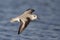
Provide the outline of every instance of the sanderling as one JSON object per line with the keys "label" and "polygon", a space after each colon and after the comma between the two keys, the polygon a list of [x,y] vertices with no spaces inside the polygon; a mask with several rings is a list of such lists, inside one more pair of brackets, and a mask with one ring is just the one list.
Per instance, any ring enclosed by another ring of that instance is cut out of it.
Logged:
{"label": "sanderling", "polygon": [[27,26],[30,22],[31,21],[37,19],[37,15],[36,15],[32,13],[36,10],[32,9],[27,9],[23,14],[14,18],[12,18],[10,22],[16,22],[16,21],[20,22],[19,31],[18,29],[18,34],[20,34]]}

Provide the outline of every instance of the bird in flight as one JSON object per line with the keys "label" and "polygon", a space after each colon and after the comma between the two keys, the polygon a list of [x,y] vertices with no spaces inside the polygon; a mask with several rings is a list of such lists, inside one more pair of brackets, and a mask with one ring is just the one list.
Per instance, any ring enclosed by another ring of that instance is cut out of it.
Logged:
{"label": "bird in flight", "polygon": [[11,18],[10,22],[12,22],[12,23],[17,21],[17,22],[21,23],[20,24],[18,31],[18,34],[20,34],[27,26],[30,22],[31,21],[38,19],[37,18],[37,14],[36,16],[33,12],[36,10],[32,9],[27,9],[24,13],[19,16],[15,17],[16,18]]}

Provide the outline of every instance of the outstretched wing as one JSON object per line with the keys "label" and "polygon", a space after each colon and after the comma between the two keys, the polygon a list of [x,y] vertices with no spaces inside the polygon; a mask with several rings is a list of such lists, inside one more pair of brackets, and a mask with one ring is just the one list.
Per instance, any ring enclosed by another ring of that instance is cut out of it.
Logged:
{"label": "outstretched wing", "polygon": [[30,14],[34,14],[32,13],[36,10],[30,8],[26,10],[25,13]]}
{"label": "outstretched wing", "polygon": [[19,28],[18,33],[19,34],[26,28],[30,21],[30,19],[28,17],[26,22],[22,22],[20,19],[21,23],[21,24]]}

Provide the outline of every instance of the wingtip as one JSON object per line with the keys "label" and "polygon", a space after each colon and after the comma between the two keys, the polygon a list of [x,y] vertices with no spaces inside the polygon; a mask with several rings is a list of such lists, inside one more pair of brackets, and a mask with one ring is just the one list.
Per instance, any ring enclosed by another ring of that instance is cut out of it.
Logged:
{"label": "wingtip", "polygon": [[25,11],[31,10],[33,13],[35,10],[30,8]]}
{"label": "wingtip", "polygon": [[20,33],[21,32],[18,32],[18,36]]}
{"label": "wingtip", "polygon": [[20,33],[20,29],[18,32],[18,36]]}

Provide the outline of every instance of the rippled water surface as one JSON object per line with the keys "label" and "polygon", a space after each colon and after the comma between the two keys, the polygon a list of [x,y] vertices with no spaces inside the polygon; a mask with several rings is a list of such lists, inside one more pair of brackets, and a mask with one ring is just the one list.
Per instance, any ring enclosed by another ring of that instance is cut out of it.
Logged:
{"label": "rippled water surface", "polygon": [[[0,40],[60,40],[60,0],[0,0]],[[12,23],[9,22],[12,17],[14,18],[15,17],[22,14],[26,9],[29,9],[27,8],[32,8],[36,10],[34,13],[38,15],[40,19],[41,20],[30,22],[30,23],[26,29],[21,33],[23,34],[18,35],[17,32],[19,27],[19,23],[18,22]]]}

